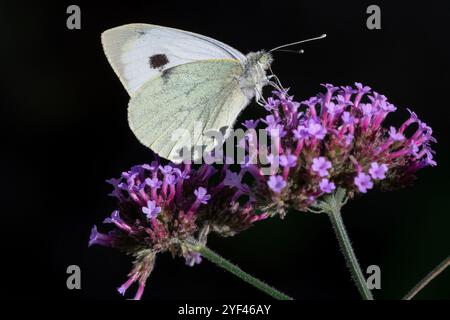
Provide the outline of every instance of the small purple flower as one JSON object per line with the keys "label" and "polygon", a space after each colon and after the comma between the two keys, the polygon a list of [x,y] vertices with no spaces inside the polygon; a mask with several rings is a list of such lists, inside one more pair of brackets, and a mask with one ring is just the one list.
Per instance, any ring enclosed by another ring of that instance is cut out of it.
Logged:
{"label": "small purple flower", "polygon": [[437,166],[437,163],[434,159],[433,161],[433,156],[432,151],[428,150],[430,149],[425,149],[426,158],[425,160],[427,165],[433,166]]}
{"label": "small purple flower", "polygon": [[207,194],[207,189],[202,187],[200,187],[194,191],[194,193],[196,196],[198,201],[203,204],[207,204],[207,202],[211,197],[211,195]]}
{"label": "small purple flower", "polygon": [[276,193],[280,193],[282,189],[286,186],[286,182],[283,178],[282,176],[278,175],[274,176],[271,176],[269,179],[268,184],[269,188],[275,192]]}
{"label": "small purple flower", "polygon": [[225,177],[223,181],[223,183],[225,186],[234,187],[240,187],[241,185],[241,178],[238,174],[227,169]]}
{"label": "small purple flower", "polygon": [[111,246],[112,244],[112,237],[107,234],[103,234],[99,232],[98,231],[96,226],[95,224],[91,230],[91,231],[89,243],[88,245],[89,247],[95,244],[101,245],[104,246]]}
{"label": "small purple flower", "polygon": [[329,161],[324,157],[313,158],[313,162],[311,167],[313,171],[318,173],[320,177],[324,177],[329,175],[328,171],[332,166],[331,162]]}
{"label": "small purple flower", "polygon": [[308,130],[305,126],[301,125],[296,128],[298,129],[294,129],[293,132],[294,136],[297,140],[309,138],[310,135],[309,134]]}
{"label": "small purple flower", "polygon": [[180,169],[176,168],[175,167],[174,171],[180,179],[184,180],[188,180],[190,178],[189,171],[187,170],[181,171]]}
{"label": "small purple flower", "polygon": [[327,132],[327,129],[325,128],[320,124],[316,122],[312,121],[311,121],[308,126],[308,132],[311,136],[320,140],[322,140],[325,136]]}
{"label": "small purple flower", "polygon": [[344,105],[338,104],[332,103],[334,102],[330,102],[327,106],[327,111],[331,114],[335,115],[341,113],[344,107]]}
{"label": "small purple flower", "polygon": [[383,111],[388,112],[392,112],[396,111],[397,108],[392,104],[386,101],[382,101],[380,104],[380,107]]}
{"label": "small purple flower", "polygon": [[281,155],[279,158],[279,162],[281,166],[286,167],[295,167],[297,162],[297,157],[293,155]]}
{"label": "small purple flower", "polygon": [[395,141],[403,141],[404,139],[404,135],[398,132],[397,131],[395,127],[391,126],[389,131],[389,135],[392,140]]}
{"label": "small purple flower", "polygon": [[329,181],[327,178],[323,178],[319,184],[319,186],[322,192],[328,193],[332,193],[335,188],[336,188],[334,183]]}
{"label": "small purple flower", "polygon": [[344,139],[345,145],[349,146],[352,142],[354,138],[354,135],[350,134],[346,134],[348,135],[345,135]]}
{"label": "small purple flower", "polygon": [[185,257],[186,263],[188,266],[192,267],[196,264],[200,264],[202,262],[202,258],[200,253],[196,252],[192,252],[187,256]]}
{"label": "small purple flower", "polygon": [[275,127],[278,122],[273,115],[267,115],[265,119],[261,119],[263,123],[264,122],[267,125],[268,129],[271,128]]}
{"label": "small purple flower", "polygon": [[364,86],[360,83],[359,82],[355,82],[355,85],[359,93],[366,93],[371,91],[371,88],[368,86]]}
{"label": "small purple flower", "polygon": [[273,127],[269,128],[266,129],[272,137],[278,137],[282,138],[282,137],[286,136],[287,132],[282,124],[277,124]]}
{"label": "small purple flower", "polygon": [[145,179],[145,183],[152,188],[153,188],[157,189],[161,187],[162,183],[158,178],[154,177],[152,178],[147,178]]}
{"label": "small purple flower", "polygon": [[163,166],[159,166],[160,171],[165,175],[170,174],[172,172],[173,168],[172,166],[168,165],[164,166],[163,168]]}
{"label": "small purple flower", "polygon": [[274,99],[271,97],[270,96],[267,100],[267,102],[264,107],[266,110],[270,112],[271,111],[277,109],[280,103],[280,100],[276,99]]}
{"label": "small purple flower", "polygon": [[341,86],[342,93],[346,95],[351,96],[353,94],[357,92],[358,91],[354,90],[351,86]]}
{"label": "small purple flower", "polygon": [[354,178],[354,182],[355,184],[358,188],[361,193],[366,193],[369,188],[370,190],[373,186],[373,182],[371,180],[370,176],[362,172],[361,172]]}
{"label": "small purple flower", "polygon": [[150,201],[147,201],[147,206],[142,208],[142,211],[145,215],[146,213],[147,218],[151,220],[155,218],[161,211],[161,207],[156,206],[156,202],[152,200],[148,200]]}
{"label": "small purple flower", "polygon": [[388,170],[388,168],[386,164],[382,164],[380,165],[376,162],[372,162],[369,171],[370,176],[371,174],[372,179],[379,180],[383,179],[386,177],[385,175]]}
{"label": "small purple flower", "polygon": [[312,107],[316,105],[319,101],[319,99],[318,98],[314,96],[309,99],[302,102],[302,104],[309,106],[307,107]]}
{"label": "small purple flower", "polygon": [[419,119],[416,113],[411,110],[408,107],[407,110],[410,114],[410,119],[414,122],[419,121]]}
{"label": "small purple flower", "polygon": [[354,123],[355,119],[350,113],[351,112],[346,111],[345,113],[344,111],[341,117],[342,120],[344,124],[349,124],[347,125]]}
{"label": "small purple flower", "polygon": [[331,84],[325,83],[327,84],[322,84],[320,85],[326,88],[328,92],[332,93],[340,88],[338,87],[337,87]]}
{"label": "small purple flower", "polygon": [[370,116],[376,113],[377,109],[371,104],[361,104],[359,105],[362,111],[365,116]]}
{"label": "small purple flower", "polygon": [[177,181],[177,177],[175,175],[171,174],[166,174],[164,178],[164,182],[168,184],[168,185],[172,185],[176,183]]}
{"label": "small purple flower", "polygon": [[270,154],[266,156],[268,163],[272,165],[275,165],[279,164],[279,156],[272,154]]}
{"label": "small purple flower", "polygon": [[243,125],[248,129],[255,129],[258,124],[260,120],[258,119],[259,120],[254,121],[256,120],[247,120],[243,122]]}
{"label": "small purple flower", "polygon": [[103,223],[113,223],[119,228],[125,231],[129,232],[131,231],[131,227],[121,219],[120,215],[118,210],[116,210],[112,212],[111,217],[108,217],[104,219]]}

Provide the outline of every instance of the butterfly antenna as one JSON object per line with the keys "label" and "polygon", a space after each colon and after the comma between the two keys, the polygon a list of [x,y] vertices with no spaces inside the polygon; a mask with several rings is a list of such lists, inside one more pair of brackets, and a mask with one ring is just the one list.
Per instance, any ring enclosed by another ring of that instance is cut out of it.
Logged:
{"label": "butterfly antenna", "polygon": [[276,50],[279,52],[287,52],[299,54],[303,54],[304,52],[304,50],[303,49],[297,50],[286,50],[282,49],[280,50]]}
{"label": "butterfly antenna", "polygon": [[[326,37],[326,34],[322,34],[321,36],[304,40],[290,43],[279,46],[274,48],[268,51],[271,52],[287,47],[292,46],[293,46],[298,44],[322,39]],[[295,52],[299,52],[300,51],[295,51]],[[299,50],[301,51],[303,50]]]}

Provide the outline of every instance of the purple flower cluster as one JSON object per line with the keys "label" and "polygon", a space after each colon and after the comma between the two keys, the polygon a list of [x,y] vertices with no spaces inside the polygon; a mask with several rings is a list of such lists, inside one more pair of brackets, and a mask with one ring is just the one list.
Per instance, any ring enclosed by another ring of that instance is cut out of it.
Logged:
{"label": "purple flower cluster", "polygon": [[[239,165],[224,164],[220,166],[204,164],[195,168],[188,164],[164,164],[158,159],[149,164],[135,166],[116,179],[107,180],[114,187],[111,195],[117,199],[117,209],[103,222],[112,226],[112,230],[104,234],[93,227],[89,243],[117,248],[135,257],[134,267],[129,274],[129,279],[117,290],[122,294],[136,281],[139,285],[135,299],[141,299],[147,278],[152,270],[156,255],[161,252],[169,252],[174,256],[184,256],[187,265],[192,266],[201,262],[201,256],[184,245],[185,241],[193,239],[205,245],[209,233],[214,232],[222,236],[231,236],[250,227],[255,222],[277,214],[283,217],[288,208],[305,211],[312,207],[322,195],[333,193],[337,188],[344,189],[348,198],[366,192],[376,186],[382,189],[390,189],[410,184],[416,171],[428,165],[436,165],[430,143],[435,142],[431,128],[421,121],[414,112],[409,111],[410,116],[399,128],[382,126],[385,118],[397,109],[384,96],[357,82],[355,86],[338,87],[328,84],[324,85],[326,92],[299,103],[284,91],[277,91],[267,101],[265,108],[269,113],[265,118],[245,121],[242,125],[248,129],[255,129],[259,126],[267,132],[275,143],[264,148],[258,145],[253,134],[248,134],[237,144],[249,154]],[[277,164],[266,174],[267,164]]]}
{"label": "purple flower cluster", "polygon": [[331,193],[338,187],[347,190],[347,196],[352,197],[358,193],[365,193],[377,185],[383,189],[390,189],[410,184],[416,171],[428,165],[436,165],[430,143],[436,142],[432,135],[432,129],[419,119],[416,114],[408,109],[410,116],[399,128],[392,127],[384,128],[383,123],[389,113],[396,111],[396,107],[388,101],[386,97],[359,83],[354,86],[338,87],[325,83],[326,92],[299,103],[284,91],[275,91],[274,96],[267,101],[266,109],[270,112],[261,122],[277,142],[276,148],[268,151],[268,161],[278,158],[281,167],[267,179],[267,184],[271,192],[275,211],[282,214],[287,207],[305,210],[309,208],[321,194]]}
{"label": "purple flower cluster", "polygon": [[96,225],[92,228],[89,246],[94,244],[116,248],[130,254],[135,257],[134,267],[130,273],[129,278],[118,290],[122,295],[135,282],[140,283],[134,299],[140,299],[143,293],[146,281],[153,268],[154,261],[157,253],[166,251],[185,258],[187,264],[191,266],[201,262],[201,257],[198,253],[189,251],[182,243],[187,239],[195,239],[205,244],[208,232],[213,231],[225,236],[234,234],[249,227],[255,222],[268,216],[263,214],[258,215],[254,213],[253,205],[254,201],[249,188],[240,181],[242,177],[232,172],[225,166],[220,172],[213,167],[205,164],[194,170],[190,165],[162,165],[160,161],[154,161],[150,164],[138,165],[123,173],[119,179],[111,179],[106,181],[114,187],[110,195],[117,199],[118,207],[104,222],[113,226],[112,230],[105,234],[98,232]]}

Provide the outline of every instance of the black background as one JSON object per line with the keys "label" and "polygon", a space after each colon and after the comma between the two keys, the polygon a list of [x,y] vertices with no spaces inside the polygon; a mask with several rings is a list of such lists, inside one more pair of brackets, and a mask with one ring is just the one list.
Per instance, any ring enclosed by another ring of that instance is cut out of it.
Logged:
{"label": "black background", "polygon": [[[2,291],[12,298],[57,299],[123,299],[114,289],[124,282],[131,265],[131,258],[108,248],[87,247],[91,225],[100,223],[114,208],[114,201],[105,195],[111,190],[104,180],[118,175],[132,165],[149,161],[152,153],[137,142],[127,125],[126,108],[129,98],[104,57],[100,42],[101,31],[126,23],[139,22],[174,27],[207,35],[227,43],[245,53],[327,33],[327,39],[305,45],[303,56],[282,52],[275,55],[274,71],[301,101],[322,90],[319,83],[346,85],[359,81],[386,95],[399,109],[388,121],[397,125],[408,116],[406,106],[414,109],[435,131],[438,167],[424,169],[413,187],[390,193],[372,192],[346,205],[344,218],[362,266],[379,265],[382,271],[382,289],[374,292],[376,299],[399,299],[423,276],[449,254],[449,123],[450,48],[448,42],[449,7],[442,1],[413,2],[409,1],[335,1],[211,2],[133,1],[120,2],[100,1],[60,1],[56,4],[14,2],[2,3],[0,9],[0,29],[2,34],[1,67],[2,148],[1,157],[1,213]],[[209,246],[245,269],[298,299],[359,299],[358,293],[351,281],[326,216],[292,212],[283,221],[278,218],[264,221],[233,238],[210,237]],[[144,299],[268,299],[265,295],[207,262],[193,268],[186,267],[183,260],[161,255],[147,284]],[[450,271],[429,285],[418,297],[424,299],[450,298]],[[82,272],[82,289],[70,291],[66,288],[66,267],[72,264],[80,265]],[[366,9],[371,3],[381,6],[382,30],[368,30]],[[81,6],[81,30],[68,30],[66,9],[71,3]],[[240,118],[245,119],[261,113],[256,105],[250,105]]]}

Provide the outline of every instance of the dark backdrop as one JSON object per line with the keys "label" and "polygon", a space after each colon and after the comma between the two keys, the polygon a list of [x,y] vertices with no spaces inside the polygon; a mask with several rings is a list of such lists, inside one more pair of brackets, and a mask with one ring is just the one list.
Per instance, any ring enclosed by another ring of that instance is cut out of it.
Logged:
{"label": "dark backdrop", "polygon": [[[1,159],[1,213],[2,291],[15,298],[122,299],[114,289],[125,281],[132,259],[106,247],[87,247],[91,225],[100,223],[114,208],[114,201],[106,195],[111,189],[104,181],[135,164],[149,161],[152,153],[137,142],[127,125],[126,112],[128,96],[105,59],[100,42],[100,33],[109,28],[132,22],[151,23],[183,29],[210,36],[229,44],[245,53],[327,33],[328,39],[304,45],[304,55],[276,53],[273,69],[299,100],[321,91],[319,84],[326,82],[343,85],[359,81],[386,95],[399,109],[392,121],[397,124],[407,117],[406,107],[412,108],[435,130],[438,167],[424,169],[413,187],[390,193],[371,192],[346,206],[344,218],[362,266],[379,265],[382,271],[382,289],[375,292],[375,298],[396,299],[403,295],[450,252],[449,222],[449,65],[448,24],[450,20],[449,7],[442,1],[413,2],[409,1],[319,1],[227,2],[210,1],[207,5],[188,1],[129,1],[117,3],[109,1],[62,1],[58,4],[11,2],[0,5],[0,26],[2,40],[1,63],[2,152]],[[283,220],[276,218],[265,221],[233,238],[210,237],[210,246],[248,271],[299,299],[359,299],[326,216],[293,212]],[[161,254],[147,285],[144,299],[173,299],[268,298],[263,294],[206,261],[195,268],[184,267],[184,261]],[[429,285],[419,297],[425,299],[450,297],[450,271]],[[66,267],[71,264],[80,265],[82,272],[82,291],[68,291],[65,285]],[[81,8],[82,30],[67,30],[66,25],[66,7],[77,3]],[[366,29],[366,7],[374,3],[381,7],[382,30]],[[259,108],[252,104],[242,115],[242,119],[251,117]]]}

